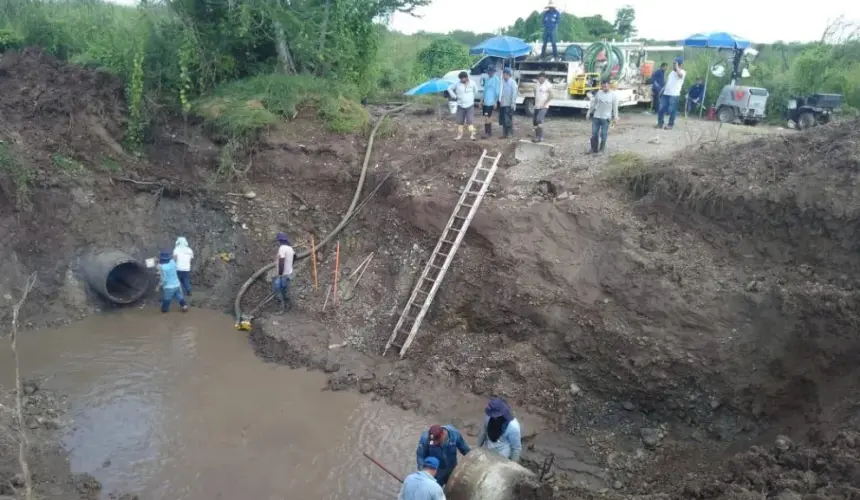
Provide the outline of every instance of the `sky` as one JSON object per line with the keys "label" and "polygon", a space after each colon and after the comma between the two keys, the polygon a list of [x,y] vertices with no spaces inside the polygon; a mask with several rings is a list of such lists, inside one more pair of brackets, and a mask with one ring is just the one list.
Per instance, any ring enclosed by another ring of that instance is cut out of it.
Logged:
{"label": "sky", "polygon": [[[818,40],[830,21],[842,15],[849,21],[860,21],[860,3],[856,0],[825,0],[821,3],[806,4],[800,3],[794,5],[778,0],[739,0],[698,2],[686,0],[604,0],[597,2],[585,2],[581,0],[554,0],[554,5],[559,9],[581,17],[600,14],[611,22],[617,9],[626,4],[632,5],[636,12],[636,26],[641,37],[664,40],[678,40],[696,32],[725,31],[749,39],[754,43],[768,43],[776,41],[807,41]],[[526,17],[532,10],[543,10],[548,0],[433,0],[431,5],[416,11],[421,19],[398,13],[393,16],[390,28],[409,34],[421,31],[446,33],[455,30],[479,32],[493,32],[502,27],[512,24],[519,17]]]}

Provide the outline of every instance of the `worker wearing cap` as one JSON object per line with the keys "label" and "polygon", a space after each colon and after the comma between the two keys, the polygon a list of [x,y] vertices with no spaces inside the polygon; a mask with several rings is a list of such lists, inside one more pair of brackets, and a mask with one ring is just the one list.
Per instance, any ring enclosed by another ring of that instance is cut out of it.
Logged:
{"label": "worker wearing cap", "polygon": [[494,109],[497,105],[499,100],[501,87],[501,81],[495,72],[495,67],[490,66],[487,70],[488,74],[483,80],[482,84],[483,88],[482,113],[484,120],[484,138],[489,138],[492,134],[492,114]]}
{"label": "worker wearing cap", "polygon": [[280,231],[275,238],[278,244],[278,250],[276,256],[275,269],[276,273],[272,280],[272,291],[279,304],[279,312],[283,312],[285,308],[291,308],[291,301],[288,293],[293,271],[293,264],[295,252],[289,241],[287,235]]}
{"label": "worker wearing cap", "polygon": [[484,425],[477,441],[478,447],[484,447],[490,451],[516,462],[520,461],[522,448],[521,441],[521,429],[519,421],[515,418],[505,401],[500,398],[491,398],[486,406]]}
{"label": "worker wearing cap", "polygon": [[517,83],[512,77],[512,73],[511,69],[506,67],[503,72],[499,102],[499,121],[503,131],[503,136],[507,138],[513,135],[513,114],[515,110],[518,92]]}
{"label": "worker wearing cap", "polygon": [[422,434],[417,447],[416,454],[418,470],[422,469],[426,458],[433,457],[439,460],[439,465],[435,477],[439,485],[444,486],[457,464],[458,451],[464,455],[470,453],[470,448],[459,431],[453,425],[434,425]]}
{"label": "worker wearing cap", "polygon": [[162,290],[161,312],[167,313],[173,300],[176,300],[179,304],[182,312],[187,312],[188,308],[183,295],[180,280],[178,276],[176,263],[172,257],[171,251],[161,251],[159,255],[159,262],[160,280],[158,286]]}
{"label": "worker wearing cap", "polygon": [[404,480],[398,496],[398,500],[445,500],[445,495],[442,488],[435,479],[440,463],[439,459],[431,456],[424,459],[419,470],[407,476]]}
{"label": "worker wearing cap", "polygon": [[543,30],[541,58],[546,58],[547,44],[551,42],[553,59],[558,57],[557,42],[557,29],[561,19],[561,13],[555,8],[550,0],[544,10],[542,17]]}
{"label": "worker wearing cap", "polygon": [[[678,57],[674,60],[672,72],[667,76],[666,83],[663,89],[658,114],[658,119],[657,128],[670,130],[674,127],[680,94],[683,86],[686,73],[683,67],[683,58]],[[664,126],[664,117],[667,113],[669,116],[668,124]]]}

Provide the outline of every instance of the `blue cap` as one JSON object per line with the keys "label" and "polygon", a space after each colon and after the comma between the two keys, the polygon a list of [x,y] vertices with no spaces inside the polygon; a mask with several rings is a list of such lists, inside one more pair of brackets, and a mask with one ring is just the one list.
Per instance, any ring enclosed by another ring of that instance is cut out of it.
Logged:
{"label": "blue cap", "polygon": [[679,64],[683,64],[684,62],[684,61],[683,57],[677,57],[673,60]]}
{"label": "blue cap", "polygon": [[439,468],[440,464],[439,459],[431,456],[432,457],[426,457],[423,462],[423,467],[425,468],[437,470]]}
{"label": "blue cap", "polygon": [[504,75],[505,74],[511,75],[512,73],[512,72],[511,68],[507,67],[505,67],[503,71]]}
{"label": "blue cap", "polygon": [[287,236],[284,232],[279,232],[276,237],[276,241],[289,245],[289,241]]}
{"label": "blue cap", "polygon": [[159,263],[164,264],[168,263],[172,259],[172,255],[171,251],[166,250],[162,250],[159,254]]}

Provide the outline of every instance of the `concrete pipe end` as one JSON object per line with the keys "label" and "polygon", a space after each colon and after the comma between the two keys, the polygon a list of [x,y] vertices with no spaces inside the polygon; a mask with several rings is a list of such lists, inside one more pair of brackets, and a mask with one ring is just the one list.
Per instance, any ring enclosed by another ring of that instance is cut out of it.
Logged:
{"label": "concrete pipe end", "polygon": [[90,287],[104,299],[114,304],[125,305],[133,303],[141,299],[151,289],[153,281],[152,275],[145,265],[128,255],[121,252],[112,251],[99,254],[89,259],[85,266],[85,274],[86,280]]}

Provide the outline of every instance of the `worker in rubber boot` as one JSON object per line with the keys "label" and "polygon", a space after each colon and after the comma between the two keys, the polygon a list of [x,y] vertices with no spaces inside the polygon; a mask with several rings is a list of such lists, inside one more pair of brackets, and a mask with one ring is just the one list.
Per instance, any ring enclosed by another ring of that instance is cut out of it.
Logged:
{"label": "worker in rubber boot", "polygon": [[182,289],[185,295],[189,297],[192,295],[191,280],[191,262],[194,257],[194,253],[185,237],[178,237],[176,241],[173,253],[173,258],[176,263],[178,277],[180,281]]}
{"label": "worker in rubber boot", "polygon": [[188,308],[183,295],[179,278],[177,272],[176,262],[172,258],[171,252],[169,251],[161,251],[159,255],[159,266],[160,276],[159,287],[162,293],[161,309],[162,313],[167,313],[173,300],[178,302],[182,312],[187,312]]}
{"label": "worker in rubber boot", "polygon": [[561,14],[553,5],[551,0],[546,7],[542,15],[543,32],[541,58],[546,58],[547,44],[551,42],[553,59],[558,57],[557,44],[557,29],[561,19]]}
{"label": "worker in rubber boot", "polygon": [[478,437],[477,445],[515,462],[520,462],[522,449],[521,436],[521,427],[519,421],[515,418],[505,401],[499,398],[491,398],[485,409],[484,425]]}
{"label": "worker in rubber boot", "polygon": [[543,124],[549,109],[549,104],[552,99],[552,90],[551,85],[547,79],[545,73],[541,72],[538,76],[538,80],[534,92],[534,97],[535,107],[533,121],[535,135],[534,142],[543,142]]}
{"label": "worker in rubber boot", "polygon": [[459,431],[452,425],[434,425],[422,434],[417,447],[416,454],[418,470],[422,469],[423,464],[428,457],[434,457],[440,461],[435,478],[439,485],[444,487],[457,464],[458,458],[458,451],[464,455],[470,453],[470,448]]}
{"label": "worker in rubber boot", "polygon": [[398,496],[398,500],[445,500],[445,495],[442,488],[435,479],[440,463],[438,459],[432,456],[424,459],[420,470],[408,475],[404,480]]}
{"label": "worker in rubber boot", "polygon": [[513,134],[513,114],[516,108],[516,103],[518,92],[516,81],[512,77],[512,72],[510,68],[505,68],[503,72],[499,102],[499,121],[502,128],[504,137],[509,139]]}
{"label": "worker in rubber boot", "polygon": [[610,124],[618,119],[618,98],[611,88],[608,80],[601,81],[601,89],[592,96],[589,109],[586,115],[586,120],[590,116],[592,120],[591,153],[603,152],[605,148]]}
{"label": "worker in rubber boot", "polygon": [[475,102],[477,87],[471,80],[466,72],[460,72],[458,76],[458,82],[449,87],[448,92],[450,96],[456,100],[458,108],[456,113],[457,129],[457,134],[454,140],[460,140],[463,136],[464,128],[468,127],[471,139],[475,140],[474,114]]}
{"label": "worker in rubber boot", "polygon": [[295,252],[288,239],[287,235],[280,231],[275,238],[278,244],[278,249],[276,257],[275,269],[276,273],[272,280],[272,291],[279,305],[279,313],[283,313],[285,309],[291,308],[292,304],[289,295],[289,285],[292,277]]}
{"label": "worker in rubber boot", "polygon": [[489,67],[487,76],[483,80],[482,84],[483,88],[482,111],[482,115],[484,118],[484,139],[489,138],[492,134],[492,114],[494,109],[498,106],[501,87],[501,80],[496,74],[495,67]]}

